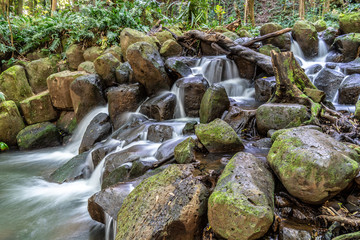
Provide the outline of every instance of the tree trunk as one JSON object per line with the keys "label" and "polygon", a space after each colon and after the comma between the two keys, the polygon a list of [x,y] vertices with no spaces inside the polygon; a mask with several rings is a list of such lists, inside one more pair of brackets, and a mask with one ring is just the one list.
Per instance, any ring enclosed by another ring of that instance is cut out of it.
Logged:
{"label": "tree trunk", "polygon": [[23,12],[23,8],[24,0],[18,0],[17,12],[16,10],[17,14],[17,15],[21,16]]}
{"label": "tree trunk", "polygon": [[51,15],[52,17],[57,8],[57,0],[52,0],[51,5]]}
{"label": "tree trunk", "polygon": [[300,19],[304,19],[305,15],[305,0],[299,0],[299,15]]}
{"label": "tree trunk", "polygon": [[255,22],[254,7],[254,0],[248,0],[248,4],[247,8],[248,6],[249,15],[252,26],[255,26]]}

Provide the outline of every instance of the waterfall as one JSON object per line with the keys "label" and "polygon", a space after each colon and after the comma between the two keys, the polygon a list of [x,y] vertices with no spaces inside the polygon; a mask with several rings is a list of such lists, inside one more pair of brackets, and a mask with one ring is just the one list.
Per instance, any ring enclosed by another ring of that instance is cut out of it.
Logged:
{"label": "waterfall", "polygon": [[113,219],[109,214],[105,213],[105,240],[115,240],[116,236],[116,229],[117,225],[116,220]]}
{"label": "waterfall", "polygon": [[[328,49],[327,45],[324,40],[320,39],[319,38],[318,51],[318,58],[322,58],[326,57],[326,56],[328,53]],[[322,60],[325,61],[325,60],[326,59]]]}
{"label": "waterfall", "polygon": [[182,88],[177,87],[175,83],[170,91],[176,95],[176,105],[175,109],[174,118],[185,118],[186,116],[184,105],[184,100],[185,96],[184,89]]}
{"label": "waterfall", "polygon": [[301,61],[304,61],[305,57],[303,52],[300,46],[297,42],[298,41],[296,41],[292,39],[291,46],[291,50],[295,56],[301,59]]}

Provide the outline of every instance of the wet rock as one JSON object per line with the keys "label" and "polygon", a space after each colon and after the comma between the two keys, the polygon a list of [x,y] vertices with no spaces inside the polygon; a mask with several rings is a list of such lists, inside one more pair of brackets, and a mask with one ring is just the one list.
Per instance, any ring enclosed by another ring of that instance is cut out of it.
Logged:
{"label": "wet rock", "polygon": [[80,64],[81,63],[85,61],[83,54],[84,54],[84,49],[83,51],[82,46],[76,44],[72,44],[74,45],[69,46],[67,50],[66,51],[66,55],[67,61],[71,70],[77,70],[77,69]]}
{"label": "wet rock", "polygon": [[257,239],[263,236],[268,230],[273,222],[274,214],[274,180],[271,172],[266,167],[264,163],[250,153],[239,152],[229,161],[220,177],[214,190],[209,199],[208,206],[208,215],[209,223],[214,231],[222,237],[228,239]]}
{"label": "wet rock", "polygon": [[111,54],[121,62],[123,62],[123,58],[122,51],[121,47],[114,45],[116,46],[113,46],[105,50],[103,53],[104,54],[110,53]]}
{"label": "wet rock", "polygon": [[353,61],[346,63],[339,64],[339,67],[343,73],[347,75],[356,74],[356,73],[360,74],[360,58],[358,58]]}
{"label": "wet rock", "polygon": [[50,75],[47,79],[47,83],[51,99],[51,101],[54,107],[63,110],[72,110],[73,108],[70,92],[70,86],[73,81],[77,78],[81,76],[87,75],[87,73],[85,72],[80,71],[72,72],[68,71],[65,71],[57,73]]}
{"label": "wet rock", "polygon": [[87,157],[88,159],[89,152],[85,152],[83,153],[78,155],[74,157],[52,173],[49,177],[51,181],[59,183],[68,182],[70,182],[79,179],[85,179],[90,178],[91,174],[91,172],[87,162]]}
{"label": "wet rock", "polygon": [[293,38],[297,41],[301,48],[306,58],[307,57],[316,57],[318,54],[318,35],[316,29],[310,22],[302,20],[298,20],[293,27],[292,34]]}
{"label": "wet rock", "polygon": [[77,126],[77,122],[75,114],[73,111],[63,111],[60,115],[60,116],[56,123],[56,127],[60,130],[68,134],[72,134],[73,133]]}
{"label": "wet rock", "polygon": [[78,67],[78,71],[84,71],[90,74],[96,74],[95,66],[93,62],[88,61],[81,63]]}
{"label": "wet rock", "polygon": [[359,161],[358,157],[355,151],[351,149],[344,144],[337,141],[328,135],[316,130],[300,127],[287,130],[277,136],[268,154],[267,159],[271,167],[290,194],[307,203],[314,204],[320,204],[332,197],[348,186],[358,173]]}
{"label": "wet rock", "polygon": [[158,124],[150,125],[148,129],[147,140],[154,142],[163,142],[172,138],[173,134],[174,128],[170,126]]}
{"label": "wet rock", "polygon": [[250,121],[250,126],[244,125],[248,120],[248,119],[254,115],[254,110],[246,110],[241,108],[237,106],[230,106],[230,107],[223,120],[229,124],[237,133],[241,133],[241,132],[244,128],[249,127],[253,128],[255,126],[251,126],[251,122]]}
{"label": "wet rock", "polygon": [[311,233],[306,230],[302,229],[297,229],[282,223],[280,226],[279,233],[279,238],[283,240],[311,240],[312,238]]}
{"label": "wet rock", "polygon": [[270,44],[267,44],[259,48],[259,52],[265,55],[270,56],[271,56],[271,51],[275,51],[275,52],[279,53],[282,51],[279,48],[274,46]]}
{"label": "wet rock", "polygon": [[84,51],[83,56],[85,60],[85,61],[89,61],[91,62],[95,61],[95,59],[99,57],[103,52],[103,51],[100,47],[96,46],[94,46],[89,48],[88,48]]}
{"label": "wet rock", "polygon": [[335,50],[338,52],[342,54],[341,62],[349,62],[354,60],[358,55],[357,56],[357,51],[360,46],[360,33],[350,33],[348,34],[342,35],[336,38],[333,45],[332,46],[331,50]]}
{"label": "wet rock", "polygon": [[5,101],[0,103],[0,138],[2,142],[4,142],[10,146],[15,145],[16,145],[17,142],[16,137],[19,132],[24,128],[25,128],[25,125],[17,107],[16,103],[13,101]]}
{"label": "wet rock", "polygon": [[107,94],[109,114],[115,129],[119,128],[121,123],[120,114],[127,112],[135,112],[145,97],[144,89],[140,84],[136,83],[137,84],[122,85],[108,89]]}
{"label": "wet rock", "polygon": [[214,85],[207,89],[201,101],[200,110],[199,112],[200,116],[200,123],[208,123],[212,121],[217,118],[221,118],[221,117],[226,110],[228,110],[230,103],[228,96],[225,89],[222,85],[218,84],[214,84]]}
{"label": "wet rock", "polygon": [[165,159],[169,159],[173,157],[174,157],[174,150],[176,146],[184,140],[184,138],[173,138],[175,139],[170,139],[162,143],[157,150],[154,157],[160,161]]}
{"label": "wet rock", "polygon": [[174,150],[174,156],[177,163],[182,164],[187,164],[192,162],[195,161],[195,150],[194,150],[196,145],[195,140],[191,137],[189,137],[183,141],[176,146]]}
{"label": "wet rock", "polygon": [[172,39],[165,41],[162,45],[161,49],[160,50],[160,55],[165,58],[170,57],[176,56],[180,55],[182,51],[182,47],[174,40],[170,40]]}
{"label": "wet rock", "polygon": [[316,64],[312,65],[306,69],[306,74],[315,74],[319,72],[320,70],[321,72],[322,66],[319,64]]}
{"label": "wet rock", "polygon": [[26,121],[29,125],[37,123],[51,121],[57,119],[57,113],[53,107],[51,103],[50,94],[49,96],[49,91],[45,91],[41,93],[39,93],[39,94],[26,99],[20,102],[20,106],[23,114]]}
{"label": "wet rock", "polygon": [[195,126],[195,133],[199,140],[205,147],[209,152],[213,153],[228,152],[232,152],[241,151],[244,147],[240,139],[234,130],[224,121],[220,119],[216,119],[208,124],[199,124]]}
{"label": "wet rock", "polygon": [[191,135],[195,134],[195,125],[197,125],[197,121],[189,121],[191,122],[187,122],[184,127],[182,131],[183,135]]}
{"label": "wet rock", "polygon": [[[343,61],[344,60],[344,56],[340,53],[334,50],[329,50],[329,52],[326,56],[326,57],[325,61],[328,62],[334,62],[338,63]],[[337,66],[332,66],[334,67],[328,67],[332,69],[333,69]],[[328,63],[327,66],[329,66]]]}
{"label": "wet rock", "polygon": [[19,146],[20,150],[24,150],[35,149],[50,147],[59,146],[60,144],[60,135],[55,125],[49,122],[44,122],[28,126],[19,132],[16,137],[18,146]]}
{"label": "wet rock", "polygon": [[345,76],[341,73],[331,69],[325,68],[323,69],[322,69],[314,80],[314,85],[320,90],[324,91],[326,94],[326,100],[331,101],[332,101],[336,93],[338,88],[339,88],[341,83]]}
{"label": "wet rock", "polygon": [[120,143],[116,141],[115,143],[111,144],[104,144],[104,146],[96,147],[96,149],[92,150],[91,153],[92,161],[95,169],[99,163],[100,163],[103,158],[111,152],[115,150],[120,144]]}
{"label": "wet rock", "polygon": [[360,94],[360,74],[354,74],[345,78],[340,86],[339,91],[339,98],[338,100],[340,104],[352,104],[352,105],[356,104],[358,98]]}
{"label": "wet rock", "polygon": [[234,56],[234,60],[239,72],[239,76],[242,78],[249,79],[253,79],[256,73],[256,70],[257,68],[255,64],[240,57]]}
{"label": "wet rock", "polygon": [[52,74],[57,72],[57,62],[59,61],[59,57],[55,56],[53,57],[42,58],[34,61],[29,62],[25,67],[30,85],[34,93],[39,93],[43,91],[47,90],[47,84],[46,79]]}
{"label": "wet rock", "polygon": [[71,83],[70,88],[70,92],[72,103],[76,117],[77,121],[81,121],[94,107],[106,105],[106,102],[104,98],[102,90],[101,81],[98,75],[94,74],[89,75],[81,76],[77,78]]}
{"label": "wet rock", "polygon": [[163,31],[155,33],[155,35],[157,39],[160,43],[162,45],[168,40],[175,40],[171,33],[167,31]]}
{"label": "wet rock", "polygon": [[262,138],[262,139],[255,141],[252,145],[257,148],[263,149],[267,149],[271,148],[272,144],[271,138]]}
{"label": "wet rock", "polygon": [[131,45],[127,50],[127,56],[129,63],[133,69],[136,80],[144,86],[148,95],[152,95],[162,90],[170,90],[170,81],[167,75],[165,70],[164,63],[159,53],[156,48],[152,45],[148,43],[144,42],[138,42]]}
{"label": "wet rock", "polygon": [[358,12],[352,12],[354,13],[349,13],[341,15],[339,18],[339,26],[340,26],[339,30],[343,33],[360,33],[360,13]]}
{"label": "wet rock", "polygon": [[333,43],[336,37],[337,37],[338,31],[337,29],[330,27],[323,31],[324,32],[319,33],[319,37],[323,40],[324,40],[327,45],[331,46]]}
{"label": "wet rock", "polygon": [[173,165],[163,171],[145,180],[132,191],[124,201],[118,215],[118,232],[116,238],[117,240],[124,239],[147,239],[162,238],[191,240],[199,236],[199,229],[203,218],[206,214],[206,201],[208,194],[206,187],[192,175],[193,167],[186,165]]}
{"label": "wet rock", "polygon": [[191,68],[184,62],[184,57],[170,57],[172,58],[168,58],[165,62],[165,67],[167,72],[173,81],[174,80],[175,80],[189,76],[192,74]]}
{"label": "wet rock", "polygon": [[95,144],[96,143],[101,141],[107,138],[111,132],[112,125],[111,127],[111,125],[109,116],[105,113],[100,113],[97,115],[92,119],[85,132],[81,143],[79,149],[79,153],[82,153],[91,149]]}
{"label": "wet rock", "polygon": [[124,62],[126,63],[122,63],[119,67],[116,68],[115,74],[116,82],[120,84],[132,83],[136,83],[134,73],[129,63],[128,62]]}
{"label": "wet rock", "polygon": [[310,117],[308,113],[308,109],[304,105],[294,104],[280,104],[268,103],[260,106],[256,111],[256,123],[258,131],[265,136],[269,129],[280,129],[298,126],[303,122],[309,119]]}
{"label": "wet rock", "polygon": [[116,68],[120,66],[121,62],[110,53],[106,53],[97,58],[94,62],[95,69],[97,74],[99,74],[103,81],[103,85],[106,87],[110,87],[115,85],[116,81],[115,72],[116,72]]}
{"label": "wet rock", "polygon": [[126,145],[132,142],[137,141],[138,141],[144,137],[144,133],[147,132],[147,126],[146,122],[150,121],[147,117],[141,114],[131,114],[130,116],[123,118],[125,119],[121,119],[122,124],[118,125],[121,126],[112,134],[112,138],[120,141],[124,141]]}
{"label": "wet rock", "polygon": [[197,76],[193,77],[188,77],[177,80],[175,84],[183,93],[184,98],[184,102],[183,103],[186,116],[193,117],[198,117],[200,108],[201,101],[205,92],[208,87],[209,86],[207,81],[201,76]]}
{"label": "wet rock", "polygon": [[158,121],[162,121],[172,119],[174,116],[175,109],[176,103],[176,98],[175,94],[168,92],[165,93],[151,98],[146,101],[141,105],[140,109],[140,113],[141,113],[149,117]]}
{"label": "wet rock", "polygon": [[[277,37],[264,40],[265,41],[262,41],[264,45],[269,44],[270,44],[281,49],[288,50],[290,50],[291,44],[291,40],[289,34],[284,34]],[[263,24],[260,29],[260,34],[261,36],[283,29],[283,27],[279,24],[272,22],[264,24]]]}
{"label": "wet rock", "polygon": [[15,65],[2,72],[0,75],[0,92],[1,92],[5,95],[7,100],[11,100],[17,102],[25,99],[34,95],[28,82],[25,71],[23,67],[18,65]]}
{"label": "wet rock", "polygon": [[276,80],[275,77],[262,77],[264,78],[259,78],[255,80],[255,97],[256,101],[263,102],[264,102],[268,101],[271,97],[275,89],[276,84]]}

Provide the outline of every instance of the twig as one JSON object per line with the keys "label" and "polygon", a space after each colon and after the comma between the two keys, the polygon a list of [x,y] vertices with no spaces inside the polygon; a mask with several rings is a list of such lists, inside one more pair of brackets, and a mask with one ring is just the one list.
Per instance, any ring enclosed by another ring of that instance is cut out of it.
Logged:
{"label": "twig", "polygon": [[258,37],[251,40],[242,44],[242,46],[248,47],[257,42],[262,41],[266,39],[278,36],[291,31],[293,29],[291,28],[287,28],[274,32]]}
{"label": "twig", "polygon": [[336,237],[331,240],[343,240],[358,239],[360,238],[360,231],[358,232],[357,232],[341,235]]}
{"label": "twig", "polygon": [[321,215],[317,217],[328,221],[333,222],[337,221],[338,222],[355,227],[356,227],[360,226],[360,219],[354,219],[346,217],[338,216],[331,216],[325,215]]}

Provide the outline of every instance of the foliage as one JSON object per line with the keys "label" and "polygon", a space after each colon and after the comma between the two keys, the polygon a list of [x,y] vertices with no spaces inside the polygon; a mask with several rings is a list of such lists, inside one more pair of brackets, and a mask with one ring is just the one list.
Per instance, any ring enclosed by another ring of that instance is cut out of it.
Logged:
{"label": "foliage", "polygon": [[6,143],[2,142],[0,142],[0,151],[4,151],[9,149],[8,145]]}
{"label": "foliage", "polygon": [[5,94],[0,91],[0,104],[1,102],[7,100],[5,98]]}

